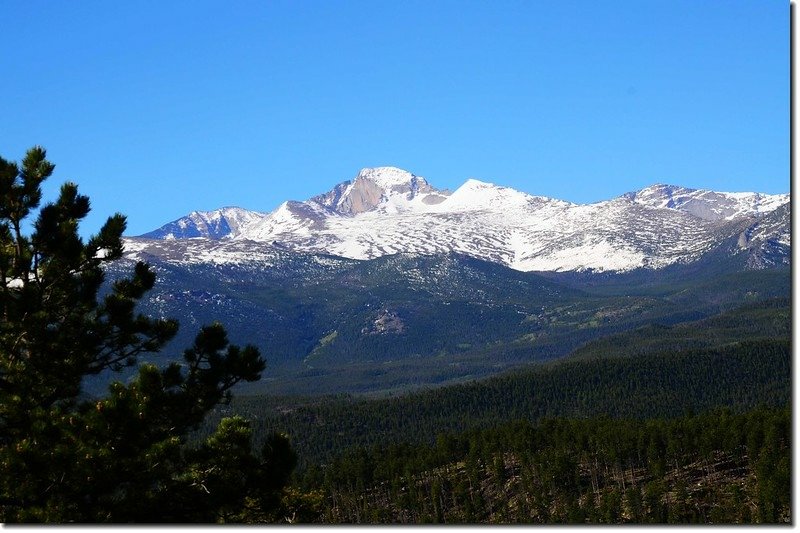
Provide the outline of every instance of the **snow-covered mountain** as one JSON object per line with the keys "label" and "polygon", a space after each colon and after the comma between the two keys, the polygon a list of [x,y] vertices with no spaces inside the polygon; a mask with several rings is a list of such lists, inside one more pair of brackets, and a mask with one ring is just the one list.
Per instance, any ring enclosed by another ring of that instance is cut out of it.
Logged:
{"label": "snow-covered mountain", "polygon": [[176,239],[201,237],[213,239],[219,239],[229,235],[238,233],[254,222],[263,218],[264,214],[235,207],[225,207],[212,211],[206,212],[194,211],[188,215],[165,225],[157,230],[144,235],[141,237],[160,239]]}
{"label": "snow-covered mountain", "polygon": [[676,209],[687,213],[704,220],[731,220],[747,216],[769,213],[789,201],[789,194],[770,195],[758,193],[730,193],[701,190],[661,184],[657,184],[635,192],[623,195],[636,203],[652,207]]}
{"label": "snow-covered mountain", "polygon": [[712,253],[741,257],[750,269],[789,263],[790,219],[789,194],[727,193],[658,184],[599,203],[579,204],[528,194],[471,178],[454,192],[436,189],[423,178],[395,167],[364,168],[353,180],[341,183],[328,192],[302,202],[286,201],[270,214],[229,207],[209,212],[195,212],[144,235],[143,239],[171,239],[200,238],[219,241],[208,249],[213,261],[234,261],[238,254],[225,252],[226,243],[239,250],[248,242],[267,243],[282,249],[334,255],[354,259],[369,259],[397,253],[428,255],[455,252],[499,263],[521,271],[628,271],[640,268],[656,269],[676,264],[693,262]]}

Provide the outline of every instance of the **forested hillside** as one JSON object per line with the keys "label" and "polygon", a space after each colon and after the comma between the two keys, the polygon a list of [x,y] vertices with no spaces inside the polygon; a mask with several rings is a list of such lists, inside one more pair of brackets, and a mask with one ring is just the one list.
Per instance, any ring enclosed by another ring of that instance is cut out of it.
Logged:
{"label": "forested hillside", "polygon": [[509,423],[490,429],[438,435],[434,445],[393,444],[354,450],[341,456],[315,477],[310,474],[302,481],[322,494],[313,519],[334,523],[655,523],[785,523],[790,521],[791,447],[791,415],[789,409],[756,409],[739,415],[723,409],[696,416],[641,420],[595,417],[584,419],[546,419],[534,424],[527,422]]}
{"label": "forested hillside", "polygon": [[753,341],[722,348],[645,355],[637,357],[609,358],[555,362],[526,372],[392,398],[373,400],[357,397],[328,397],[321,400],[305,400],[247,397],[237,398],[229,409],[253,421],[256,433],[276,430],[288,434],[299,454],[301,468],[326,462],[346,448],[402,441],[431,443],[438,433],[483,428],[514,420],[537,420],[543,417],[563,416],[580,418],[601,415],[638,418],[679,416],[687,412],[700,412],[724,405],[739,411],[763,404],[780,406],[789,401],[791,389],[789,376],[790,350],[788,341]]}
{"label": "forested hillside", "polygon": [[653,325],[591,341],[567,358],[489,379],[384,398],[341,396],[317,398],[242,396],[217,414],[239,412],[253,420],[255,435],[278,431],[288,435],[300,458],[293,485],[303,497],[294,501],[298,520],[332,522],[560,523],[565,522],[612,523],[722,523],[781,522],[789,519],[790,439],[790,310],[788,298],[751,303],[711,317],[669,326]]}

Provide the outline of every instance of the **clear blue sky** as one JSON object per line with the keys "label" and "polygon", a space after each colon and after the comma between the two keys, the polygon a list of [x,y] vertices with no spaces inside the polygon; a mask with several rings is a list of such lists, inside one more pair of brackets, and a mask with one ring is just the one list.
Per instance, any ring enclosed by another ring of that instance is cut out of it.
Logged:
{"label": "clear blue sky", "polygon": [[84,229],[94,232],[105,217],[118,210],[129,216],[129,234],[140,234],[194,210],[208,210],[230,205],[269,212],[285,199],[304,200],[354,176],[362,166],[394,165],[426,177],[435,186],[454,189],[469,177],[576,202],[599,201],[658,182],[733,191],[789,192],[789,3],[775,0],[479,1],[324,0],[63,2],[5,0],[0,8],[3,25],[0,96],[0,156],[18,161],[32,144],[44,145],[57,168],[47,193],[50,197],[61,182],[72,179],[91,197],[94,211]]}

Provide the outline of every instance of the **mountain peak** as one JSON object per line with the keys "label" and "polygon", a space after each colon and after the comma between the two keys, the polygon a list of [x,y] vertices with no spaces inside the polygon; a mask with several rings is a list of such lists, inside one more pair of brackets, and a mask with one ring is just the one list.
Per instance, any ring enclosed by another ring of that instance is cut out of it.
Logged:
{"label": "mountain peak", "polygon": [[353,180],[340,183],[330,191],[324,194],[316,196],[310,200],[341,215],[354,215],[368,211],[387,208],[391,211],[403,210],[405,204],[417,198],[419,194],[431,196],[427,193],[442,193],[429,185],[425,179],[398,167],[381,167],[363,168]]}
{"label": "mountain peak", "polygon": [[475,178],[468,178],[460,188],[474,189],[489,188],[499,188],[496,184],[489,182],[482,181]]}
{"label": "mountain peak", "polygon": [[637,191],[627,193],[623,196],[637,203],[643,203],[655,207],[675,207],[674,203],[682,196],[696,192],[696,189],[692,189],[679,186],[661,183],[656,183]]}
{"label": "mountain peak", "polygon": [[445,205],[450,209],[457,210],[497,210],[501,212],[521,208],[538,198],[511,188],[497,185],[493,183],[482,181],[471,177],[463,183],[448,199]]}
{"label": "mountain peak", "polygon": [[772,195],[748,192],[741,192],[735,193],[714,191],[706,189],[696,189],[658,183],[635,192],[628,193],[622,196],[635,203],[652,207],[680,210],[698,218],[711,221],[728,220],[743,216],[761,215],[768,212],[789,201],[789,195],[785,194]]}
{"label": "mountain peak", "polygon": [[681,186],[659,182],[656,182],[644,188],[639,191],[658,191],[656,190],[665,191],[669,191],[679,189],[688,189]]}
{"label": "mountain peak", "polygon": [[363,180],[369,180],[385,190],[389,190],[395,187],[409,186],[416,179],[424,180],[424,178],[420,178],[405,170],[395,167],[385,166],[383,167],[370,167],[361,169],[356,177],[354,181]]}
{"label": "mountain peak", "polygon": [[229,206],[209,211],[193,211],[186,216],[169,223],[153,231],[141,235],[140,237],[158,239],[175,239],[203,237],[213,239],[219,239],[227,236],[250,224],[255,220],[266,217],[266,214],[249,211],[239,207]]}

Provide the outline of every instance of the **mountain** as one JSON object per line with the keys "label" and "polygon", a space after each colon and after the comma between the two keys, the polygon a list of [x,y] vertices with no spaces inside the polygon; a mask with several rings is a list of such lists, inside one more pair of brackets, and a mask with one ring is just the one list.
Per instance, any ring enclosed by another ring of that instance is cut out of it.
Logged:
{"label": "mountain", "polygon": [[638,204],[659,208],[675,209],[692,215],[700,219],[716,221],[723,220],[731,220],[753,215],[769,213],[788,202],[788,195],[769,195],[758,193],[723,193],[707,190],[700,190],[661,184],[657,184],[636,192],[628,193],[623,196]]}
{"label": "mountain", "polygon": [[423,178],[394,167],[363,169],[356,177],[306,201],[286,201],[270,214],[230,207],[191,214],[142,236],[125,239],[125,257],[108,268],[109,283],[130,271],[136,261],[147,261],[157,272],[157,284],[141,304],[142,313],[177,318],[182,326],[177,338],[154,362],[173,360],[191,341],[201,325],[219,321],[226,325],[232,343],[257,345],[270,364],[263,381],[247,386],[251,392],[287,393],[394,392],[481,378],[523,365],[561,358],[591,340],[654,324],[664,326],[712,316],[735,306],[790,294],[790,196],[706,191],[660,184],[594,204],[580,205],[470,179],[454,191],[438,189]]}
{"label": "mountain", "polygon": [[789,194],[727,193],[659,184],[594,204],[578,204],[529,194],[471,178],[455,191],[438,190],[421,177],[394,167],[364,168],[356,177],[306,201],[286,201],[270,214],[229,207],[209,212],[194,212],[140,237],[148,239],[181,239],[201,237],[227,243],[246,241],[268,243],[295,251],[333,255],[353,259],[370,259],[400,253],[429,255],[454,252],[502,264],[519,271],[566,272],[623,272],[641,269],[660,269],[677,264],[690,264],[710,255],[734,257],[748,268],[766,268],[789,263],[790,217]]}
{"label": "mountain", "polygon": [[242,240],[197,238],[164,240],[127,238],[125,257],[107,267],[109,283],[131,271],[136,261],[147,261],[157,273],[156,285],[140,304],[140,311],[151,316],[176,318],[182,324],[177,338],[152,362],[172,361],[189,345],[201,325],[218,321],[224,324],[234,344],[256,344],[268,360],[268,369],[262,382],[246,385],[250,392],[315,393],[397,391],[479,378],[523,365],[563,357],[590,340],[651,324],[669,325],[710,316],[740,304],[789,295],[790,281],[787,268],[687,273],[685,264],[669,267],[670,277],[644,284],[635,279],[597,288],[586,282],[566,283],[559,277],[519,271],[497,263],[455,253],[431,255],[397,254],[362,260],[290,250],[273,244]]}
{"label": "mountain", "polygon": [[235,207],[225,207],[209,212],[203,212],[195,211],[184,217],[169,223],[154,231],[147,233],[142,237],[156,239],[179,239],[203,237],[213,239],[219,239],[228,235],[237,233],[243,228],[263,218],[263,214]]}

